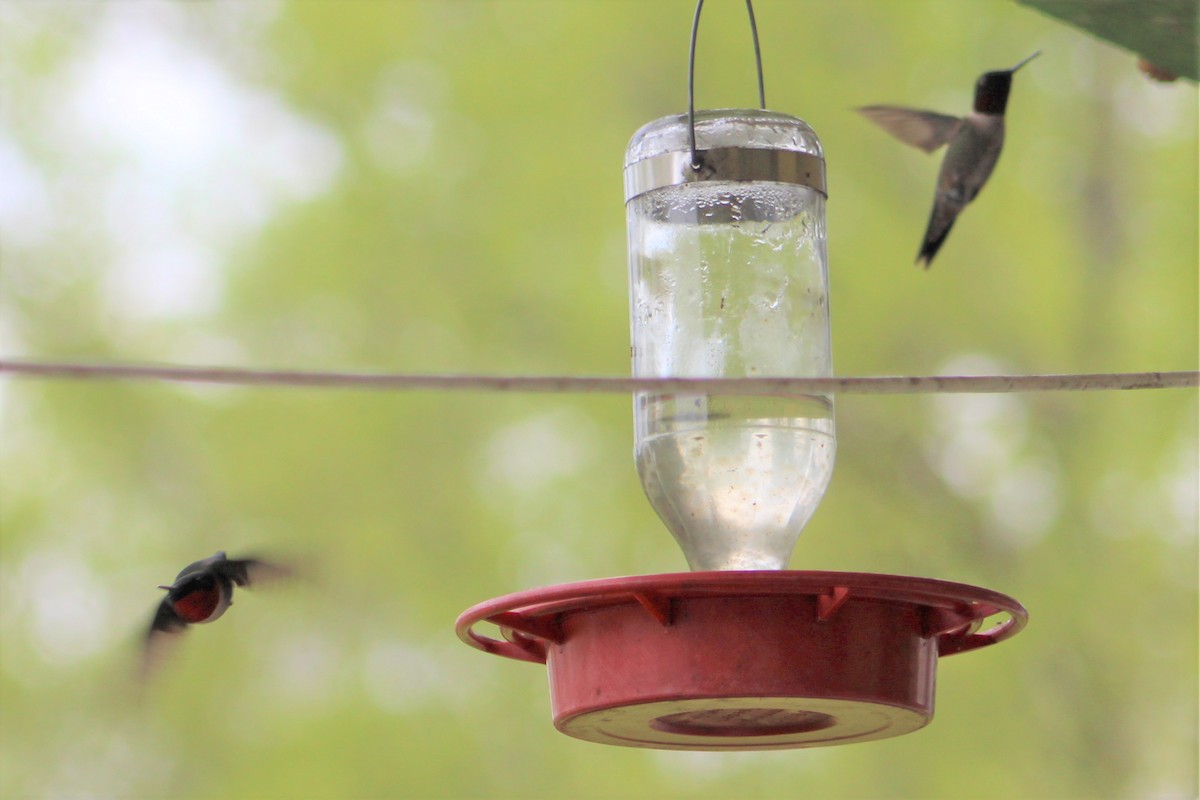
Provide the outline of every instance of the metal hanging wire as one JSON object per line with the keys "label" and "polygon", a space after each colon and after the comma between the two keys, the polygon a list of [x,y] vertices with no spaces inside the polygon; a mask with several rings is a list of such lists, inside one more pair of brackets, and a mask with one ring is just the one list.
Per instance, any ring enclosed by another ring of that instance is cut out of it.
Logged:
{"label": "metal hanging wire", "polygon": [[770,378],[646,378],[573,376],[430,375],[377,372],[313,371],[171,365],[62,362],[26,360],[0,360],[0,376],[101,381],[142,381],[245,386],[397,391],[448,391],[591,394],[645,392],[778,395],[833,394],[861,395],[999,393],[1065,391],[1097,391],[1200,388],[1200,371],[1124,373],[968,376],[917,376]]}
{"label": "metal hanging wire", "polygon": [[[688,111],[689,145],[692,170],[699,170],[702,166],[698,157],[696,143],[694,90],[695,68],[695,57],[698,29],[704,0],[698,0],[693,21],[690,40],[688,74]],[[760,108],[766,109],[763,72],[760,46],[752,0],[745,0],[753,42],[757,74],[759,102]]]}

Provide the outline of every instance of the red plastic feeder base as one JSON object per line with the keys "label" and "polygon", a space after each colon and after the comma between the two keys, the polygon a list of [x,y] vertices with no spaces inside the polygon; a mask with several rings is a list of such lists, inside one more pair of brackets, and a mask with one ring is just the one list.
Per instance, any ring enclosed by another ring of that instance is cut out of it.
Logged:
{"label": "red plastic feeder base", "polygon": [[[596,580],[519,592],[476,605],[459,616],[456,627],[460,639],[488,653],[548,665],[554,725],[561,731],[577,738],[614,745],[689,750],[756,750],[831,745],[885,738],[914,731],[932,720],[937,658],[1002,641],[1021,630],[1028,614],[1014,599],[986,589],[938,580],[879,574],[794,571],[729,571],[668,574]],[[489,638],[474,630],[481,621],[497,625],[503,639]]]}

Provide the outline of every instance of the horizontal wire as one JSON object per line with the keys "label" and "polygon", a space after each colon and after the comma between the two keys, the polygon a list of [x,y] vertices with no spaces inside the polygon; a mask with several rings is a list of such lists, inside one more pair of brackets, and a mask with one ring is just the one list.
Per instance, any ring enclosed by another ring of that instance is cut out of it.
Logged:
{"label": "horizontal wire", "polygon": [[286,370],[141,364],[54,362],[27,360],[0,360],[0,375],[85,380],[156,381],[251,386],[366,389],[400,391],[467,391],[544,393],[619,393],[642,392],[743,395],[996,393],[1194,388],[1200,386],[1200,371],[1121,373],[975,376],[787,377],[740,378],[631,378],[627,377],[447,375]]}

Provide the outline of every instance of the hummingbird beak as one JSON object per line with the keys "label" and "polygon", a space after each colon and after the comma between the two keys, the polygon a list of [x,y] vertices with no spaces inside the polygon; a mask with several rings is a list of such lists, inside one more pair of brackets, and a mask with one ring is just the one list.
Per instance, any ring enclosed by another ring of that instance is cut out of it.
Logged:
{"label": "hummingbird beak", "polygon": [[169,591],[175,587],[172,586],[164,585],[160,585],[156,587],[163,590]]}
{"label": "hummingbird beak", "polygon": [[1010,74],[1014,73],[1026,64],[1040,55],[1041,51],[1039,50],[1024,59],[1008,71]]}

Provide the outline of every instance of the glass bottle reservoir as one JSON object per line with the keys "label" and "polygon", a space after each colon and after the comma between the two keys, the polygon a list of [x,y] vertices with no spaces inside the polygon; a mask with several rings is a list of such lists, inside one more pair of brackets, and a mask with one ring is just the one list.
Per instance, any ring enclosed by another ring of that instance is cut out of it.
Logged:
{"label": "glass bottle reservoir", "polygon": [[[762,110],[720,110],[695,114],[696,164],[693,168],[687,115],[672,116],[647,124],[632,137],[625,158],[633,375],[639,377],[818,377],[831,375],[823,152],[815,132],[799,118]],[[800,532],[820,502],[832,473],[836,447],[832,396],[816,395],[794,397],[647,393],[634,395],[635,453],[638,472],[650,502],[679,543],[692,570],[785,568]]]}

